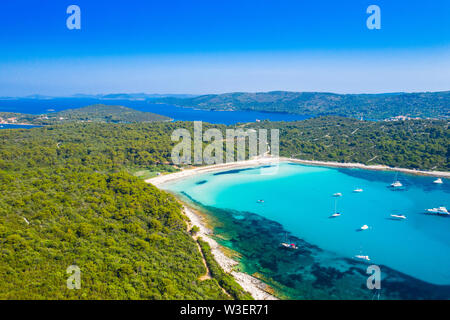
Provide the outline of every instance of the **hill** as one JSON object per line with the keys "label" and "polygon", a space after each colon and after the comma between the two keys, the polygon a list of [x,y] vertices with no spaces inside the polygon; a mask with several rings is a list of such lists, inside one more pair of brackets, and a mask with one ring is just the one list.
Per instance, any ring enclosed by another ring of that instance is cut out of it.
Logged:
{"label": "hill", "polygon": [[[173,123],[105,124],[95,123],[68,123],[62,125],[23,130],[0,130],[0,248],[0,299],[230,299],[222,290],[223,276],[202,280],[201,276],[207,272],[196,242],[187,232],[187,225],[179,204],[174,197],[131,175],[127,168],[137,166],[148,168],[169,160],[172,144],[170,133],[175,127]],[[81,290],[68,290],[66,286],[67,275],[66,270],[72,264],[81,269]],[[228,277],[226,283],[227,292],[235,298],[250,298],[234,280]]]}
{"label": "hill", "polygon": [[156,101],[186,107],[192,107],[211,110],[247,110],[271,112],[283,112],[316,116],[331,115],[370,119],[385,119],[398,116],[445,119],[450,118],[450,91],[440,92],[408,93],[373,94],[342,94],[311,92],[295,92],[276,91],[264,93],[246,93],[242,92],[213,95],[206,95],[190,98],[163,98]]}
{"label": "hill", "polygon": [[98,104],[76,109],[70,109],[58,112],[39,115],[22,114],[16,113],[0,112],[0,119],[8,119],[15,118],[17,123],[23,123],[39,125],[45,125],[58,124],[70,122],[92,122],[115,123],[128,123],[143,122],[166,121],[170,121],[169,117],[164,116],[148,112],[144,112],[121,106],[111,106]]}

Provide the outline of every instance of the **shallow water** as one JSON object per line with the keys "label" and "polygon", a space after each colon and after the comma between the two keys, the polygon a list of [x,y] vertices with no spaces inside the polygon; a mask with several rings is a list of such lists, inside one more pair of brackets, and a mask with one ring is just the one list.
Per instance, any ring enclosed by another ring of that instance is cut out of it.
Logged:
{"label": "shallow water", "polygon": [[[395,173],[357,169],[342,169],[282,163],[274,175],[266,167],[205,174],[185,179],[165,186],[169,190],[188,198],[203,208],[220,221],[215,231],[223,234],[221,243],[244,254],[241,265],[249,273],[258,272],[274,281],[270,284],[278,285],[287,296],[298,298],[328,298],[331,293],[334,298],[369,298],[368,290],[350,293],[351,286],[365,287],[365,264],[355,259],[355,255],[369,255],[370,263],[382,266],[383,282],[390,291],[384,293],[391,298],[415,298],[450,297],[450,217],[424,215],[424,209],[440,206],[450,207],[450,192],[449,181],[444,180],[444,185],[433,185],[434,178],[399,174],[398,178],[406,188],[395,191],[387,187],[395,178]],[[297,242],[300,250],[280,250],[279,243],[285,240],[285,232],[289,233],[289,242]],[[390,214],[402,214],[407,216],[406,220],[397,221],[391,219]],[[334,211],[335,201],[341,216],[333,219],[328,218]],[[309,291],[305,293],[305,285],[312,275]],[[331,196],[339,191],[344,195],[338,199]],[[369,226],[369,230],[357,231],[364,224]],[[351,192],[357,188],[363,188],[363,193]],[[411,293],[413,286],[415,293]]]}

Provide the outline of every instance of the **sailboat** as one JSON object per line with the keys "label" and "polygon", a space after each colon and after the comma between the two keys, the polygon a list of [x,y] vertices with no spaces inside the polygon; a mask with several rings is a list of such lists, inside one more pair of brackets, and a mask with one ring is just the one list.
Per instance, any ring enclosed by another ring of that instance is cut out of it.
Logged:
{"label": "sailboat", "polygon": [[335,218],[341,216],[341,213],[338,213],[336,210],[337,203],[337,199],[335,199],[335,203],[334,212],[329,218]]}
{"label": "sailboat", "polygon": [[398,172],[396,172],[395,180],[394,181],[390,186],[390,187],[395,188],[399,188],[403,186],[401,182],[398,179]]}
{"label": "sailboat", "polygon": [[441,178],[438,178],[432,182],[435,184],[443,184],[443,182]]}
{"label": "sailboat", "polygon": [[288,240],[287,234],[286,232],[285,238],[285,242],[280,243],[281,246],[286,248],[291,249],[297,250],[299,248],[293,243],[289,243]]}
{"label": "sailboat", "polygon": [[404,219],[402,220],[406,219],[406,216],[404,215],[391,214],[390,216],[394,219]]}
{"label": "sailboat", "polygon": [[357,255],[354,257],[362,260],[370,261],[370,260],[369,256],[365,255]]}

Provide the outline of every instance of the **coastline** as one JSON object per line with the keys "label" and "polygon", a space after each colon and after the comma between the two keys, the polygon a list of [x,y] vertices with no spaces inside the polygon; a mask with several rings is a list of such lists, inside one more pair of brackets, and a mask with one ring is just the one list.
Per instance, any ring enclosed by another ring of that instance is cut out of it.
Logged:
{"label": "coastline", "polygon": [[[394,168],[382,165],[367,165],[356,163],[345,163],[305,160],[286,158],[261,157],[254,159],[237,162],[198,167],[152,178],[144,181],[150,183],[157,187],[182,179],[200,174],[243,168],[253,167],[276,164],[280,162],[290,162],[308,165],[323,166],[343,168],[355,168],[379,171],[396,171],[411,174],[446,178],[450,178],[450,172],[430,171],[424,171],[401,168]],[[235,260],[225,255],[220,246],[211,236],[214,232],[207,228],[201,215],[182,201],[184,213],[189,219],[191,224],[199,227],[198,235],[210,245],[212,253],[215,259],[225,272],[230,273],[241,286],[257,300],[268,300],[279,299],[263,290],[268,286],[258,279],[252,276],[242,272],[233,271],[233,267],[239,263]]]}
{"label": "coastline", "polygon": [[264,289],[268,287],[265,283],[243,272],[233,271],[233,267],[239,263],[226,255],[225,255],[221,248],[222,248],[211,236],[214,232],[207,228],[200,214],[196,213],[195,210],[184,204],[183,207],[184,214],[189,218],[191,226],[195,226],[199,227],[199,231],[197,232],[196,236],[201,238],[210,245],[212,254],[217,262],[226,273],[230,273],[244,290],[250,293],[255,300],[279,300],[276,297],[268,293]]}
{"label": "coastline", "polygon": [[275,164],[279,162],[290,162],[309,165],[344,168],[355,168],[378,171],[394,171],[410,174],[446,178],[450,178],[450,172],[438,171],[429,171],[400,168],[391,167],[384,165],[367,165],[359,163],[346,163],[296,159],[283,157],[278,158],[268,157],[263,157],[254,159],[235,162],[211,165],[188,169],[165,175],[161,175],[144,181],[150,183],[158,187],[167,183],[172,182],[199,174],[240,168],[244,168],[265,165]]}

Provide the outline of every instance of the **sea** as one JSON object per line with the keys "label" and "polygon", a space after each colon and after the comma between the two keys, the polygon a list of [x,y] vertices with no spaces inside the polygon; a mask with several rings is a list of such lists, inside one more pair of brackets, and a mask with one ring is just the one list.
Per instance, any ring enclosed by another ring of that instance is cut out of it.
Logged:
{"label": "sea", "polygon": [[248,111],[218,111],[200,110],[192,108],[185,108],[172,105],[151,103],[151,100],[110,100],[87,98],[54,98],[52,99],[14,99],[0,100],[0,112],[13,112],[33,114],[44,114],[96,104],[119,105],[131,108],[139,111],[150,112],[170,117],[176,121],[200,121],[217,124],[224,124],[229,125],[239,123],[261,121],[265,120],[276,121],[297,121],[309,118],[309,116],[284,113],[272,113]]}
{"label": "sea", "polygon": [[[425,214],[426,209],[442,206],[450,207],[450,180],[443,179],[444,184],[433,184],[436,178],[384,171],[305,165],[283,161],[278,166],[238,169],[193,176],[167,184],[162,187],[205,214],[214,231],[216,240],[222,245],[234,251],[239,259],[238,269],[257,277],[274,289],[278,297],[290,299],[450,299],[450,217]],[[388,186],[397,179],[403,184],[403,188],[393,189]],[[283,247],[281,243],[293,244],[297,249]],[[407,219],[395,219],[392,215],[405,215]],[[376,273],[380,281],[374,286],[376,278],[368,278]],[[330,217],[337,212],[339,217]],[[366,231],[360,228],[366,224]]]}

